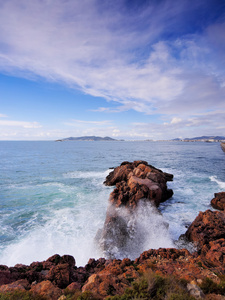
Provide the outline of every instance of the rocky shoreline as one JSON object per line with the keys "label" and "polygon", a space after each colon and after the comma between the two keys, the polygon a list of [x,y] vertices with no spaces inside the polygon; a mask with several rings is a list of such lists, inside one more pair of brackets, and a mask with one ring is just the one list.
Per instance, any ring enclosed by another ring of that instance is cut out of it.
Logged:
{"label": "rocky shoreline", "polygon": [[[109,205],[104,226],[96,236],[96,241],[109,258],[90,259],[85,267],[76,267],[75,259],[69,255],[55,255],[42,262],[34,262],[28,266],[20,264],[15,265],[14,267],[0,266],[0,299],[51,299],[55,300],[78,299],[136,299],[141,295],[141,299],[225,299],[225,258],[225,192],[217,193],[211,203],[215,210],[208,210],[200,213],[181,237],[182,240],[195,245],[196,249],[192,254],[186,249],[167,248],[151,249],[142,253],[139,257],[134,260],[126,258],[122,260],[116,259],[112,250],[114,246],[118,249],[129,247],[136,237],[132,234],[134,227],[130,231],[130,220],[134,220],[134,213],[140,203],[149,203],[157,209],[160,203],[172,197],[173,191],[167,188],[167,181],[173,180],[173,175],[163,172],[144,161],[136,161],[132,163],[125,162],[111,172],[106,179],[105,185],[116,185],[114,191],[110,194]],[[120,215],[121,209],[125,210],[126,214]],[[21,296],[14,297],[16,293]]]}

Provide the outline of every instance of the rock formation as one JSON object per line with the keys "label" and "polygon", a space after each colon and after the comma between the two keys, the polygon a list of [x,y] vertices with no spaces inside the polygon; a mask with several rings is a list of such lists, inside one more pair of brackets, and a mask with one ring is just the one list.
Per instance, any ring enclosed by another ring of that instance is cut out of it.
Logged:
{"label": "rock formation", "polygon": [[146,204],[146,202],[156,207],[161,203],[165,201],[173,195],[173,191],[167,188],[167,181],[173,181],[173,175],[164,172],[150,165],[145,161],[134,161],[133,163],[127,162],[123,162],[120,166],[115,168],[106,178],[105,184],[109,186],[116,185],[116,187],[110,195],[106,218],[103,229],[96,235],[96,240],[103,250],[106,256],[110,258],[115,258],[115,254],[128,252],[135,245],[132,243],[142,243],[145,237],[140,235],[143,233],[137,231],[136,217],[135,213],[141,201]]}
{"label": "rock formation", "polygon": [[225,238],[225,216],[224,212],[214,211],[208,210],[204,212],[200,212],[199,214],[190,226],[185,234],[185,235],[189,241],[196,243],[196,244],[200,250],[205,244],[209,244],[209,242],[217,240],[223,238]]}
{"label": "rock formation", "polygon": [[214,197],[211,201],[211,204],[213,208],[221,210],[224,210],[225,208],[225,192],[219,192],[221,193],[216,193],[215,192]]}
{"label": "rock formation", "polygon": [[171,189],[167,189],[166,183],[173,180],[173,175],[164,172],[150,165],[145,161],[134,161],[133,163],[127,162],[123,162],[120,166],[115,168],[107,177],[104,183],[109,186],[117,185],[116,187],[110,196],[110,202],[117,207],[123,206],[130,208],[137,206],[139,200],[145,198],[152,202],[157,206],[168,199],[173,195],[173,191]]}
{"label": "rock formation", "polygon": [[188,229],[185,234],[187,240],[195,243],[197,247],[197,252],[201,260],[209,267],[213,270],[214,267],[217,273],[225,274],[225,212],[208,210],[204,212],[200,212]]}

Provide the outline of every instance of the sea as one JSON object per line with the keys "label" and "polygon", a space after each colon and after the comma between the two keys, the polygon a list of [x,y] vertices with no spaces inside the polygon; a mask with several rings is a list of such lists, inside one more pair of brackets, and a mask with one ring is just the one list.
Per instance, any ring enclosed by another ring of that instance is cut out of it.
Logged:
{"label": "sea", "polygon": [[225,154],[222,150],[219,143],[164,141],[100,141],[96,142],[86,141],[69,141],[65,142],[45,141],[0,141],[0,264],[11,266],[20,263],[28,265],[34,261],[43,261],[55,254],[63,255],[68,254],[74,256],[77,266],[84,266],[90,258],[108,257],[106,253],[102,251],[95,239],[97,232],[104,226],[109,196],[115,187],[108,187],[103,184],[106,177],[113,168],[118,166],[124,161],[144,160],[163,171],[174,174],[174,182],[168,182],[168,187],[173,189],[174,193],[173,197],[160,205],[159,211],[152,208],[138,208],[136,217],[138,226],[137,230],[142,231],[143,244],[132,242],[133,246],[124,253],[115,251],[115,257],[119,259],[126,257],[134,259],[144,251],[151,248],[168,247],[177,247],[176,242],[195,218],[200,211],[211,209],[210,200],[214,197],[214,193],[225,191]]}

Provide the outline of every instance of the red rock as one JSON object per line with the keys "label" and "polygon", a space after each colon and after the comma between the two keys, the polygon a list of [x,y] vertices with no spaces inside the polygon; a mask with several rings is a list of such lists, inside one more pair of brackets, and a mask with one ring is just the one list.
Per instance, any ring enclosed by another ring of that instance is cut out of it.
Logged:
{"label": "red rock", "polygon": [[47,299],[52,300],[57,300],[62,294],[62,290],[57,287],[52,283],[48,280],[44,281],[43,281],[31,287],[31,291],[35,294],[42,295],[40,296],[45,296]]}
{"label": "red rock", "polygon": [[71,283],[70,278],[70,268],[69,264],[65,263],[63,264],[59,264],[56,266],[52,267],[46,277],[46,279],[51,281],[52,282],[60,288],[65,288]]}
{"label": "red rock", "polygon": [[216,193],[215,192],[214,197],[211,201],[211,204],[213,208],[221,210],[224,210],[225,208],[225,192],[219,192],[221,193]]}
{"label": "red rock", "polygon": [[[158,205],[172,196],[173,192],[172,190],[167,188],[167,181],[172,180],[173,175],[164,172],[150,165],[145,161],[135,161],[132,163],[128,162],[124,162],[118,167],[113,170],[106,178],[105,185],[116,185],[114,191],[110,194],[109,205],[103,229],[96,234],[96,241],[107,255],[107,257],[113,258],[116,248],[119,251],[124,251],[133,237],[130,229],[128,225],[129,221],[133,219],[135,210],[137,207],[140,201],[149,202],[156,206],[160,206]],[[116,208],[123,209],[122,213]]]}
{"label": "red rock", "polygon": [[190,226],[186,232],[185,235],[188,240],[192,242],[195,242],[199,248],[202,248],[204,244],[208,244],[210,241],[214,241],[221,238],[225,238],[225,213],[216,211],[214,211],[208,210],[204,212],[200,212],[199,214]]}
{"label": "red rock", "polygon": [[213,266],[221,267],[222,268],[222,272],[225,273],[225,240],[224,238],[213,241],[210,241],[209,244],[203,246],[202,250],[201,251],[201,256],[204,261]]}
{"label": "red rock", "polygon": [[0,293],[11,292],[9,291],[20,290],[28,290],[30,287],[29,282],[25,279],[20,279],[22,280],[18,280],[13,282],[9,284],[1,285],[0,288]]}
{"label": "red rock", "polygon": [[72,282],[71,284],[67,286],[66,290],[70,292],[77,291],[75,290],[80,290],[81,288],[81,284],[80,284],[77,282]]}
{"label": "red rock", "polygon": [[120,206],[135,207],[140,199],[145,198],[150,200],[154,202],[156,206],[171,197],[173,193],[172,190],[168,189],[167,188],[166,182],[172,180],[173,176],[172,174],[164,173],[160,170],[150,165],[144,161],[136,161],[132,163],[128,162],[122,163],[119,167],[115,168],[106,178],[105,185],[116,185],[116,187],[110,196],[110,202],[114,204],[118,207]]}

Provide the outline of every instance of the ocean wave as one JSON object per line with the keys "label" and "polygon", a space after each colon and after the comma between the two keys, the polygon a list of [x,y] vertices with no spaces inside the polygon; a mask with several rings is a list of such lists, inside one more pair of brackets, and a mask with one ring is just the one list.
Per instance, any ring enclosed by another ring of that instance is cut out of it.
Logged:
{"label": "ocean wave", "polygon": [[78,178],[76,179],[83,178],[104,178],[108,175],[111,170],[109,169],[103,172],[87,171],[76,171],[70,172],[63,174],[63,177],[66,178]]}
{"label": "ocean wave", "polygon": [[210,180],[213,182],[216,182],[219,186],[221,189],[225,189],[225,182],[221,181],[217,179],[217,176],[210,176]]}

